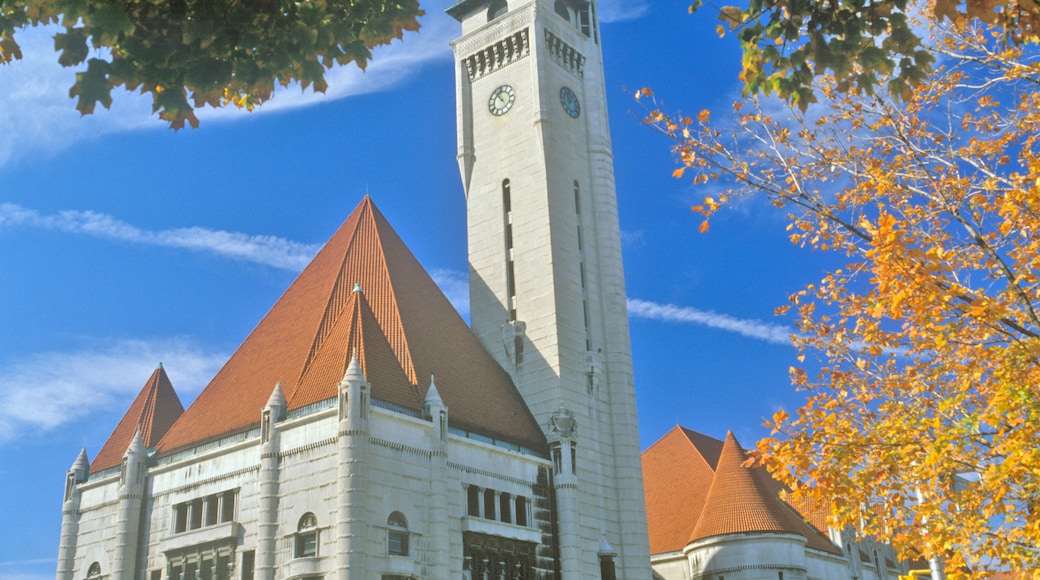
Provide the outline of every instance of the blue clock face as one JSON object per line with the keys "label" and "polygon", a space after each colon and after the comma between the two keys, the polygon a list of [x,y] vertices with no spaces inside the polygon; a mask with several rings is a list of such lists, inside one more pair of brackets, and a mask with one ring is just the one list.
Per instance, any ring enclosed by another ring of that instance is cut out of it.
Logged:
{"label": "blue clock face", "polygon": [[560,92],[561,103],[565,111],[573,118],[578,118],[580,114],[580,104],[577,96],[569,87],[563,87]]}

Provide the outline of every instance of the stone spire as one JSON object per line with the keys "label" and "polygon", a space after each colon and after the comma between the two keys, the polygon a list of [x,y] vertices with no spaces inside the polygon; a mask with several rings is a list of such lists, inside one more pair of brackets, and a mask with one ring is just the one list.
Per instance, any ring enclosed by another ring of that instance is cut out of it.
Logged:
{"label": "stone spire", "polygon": [[427,408],[435,405],[440,406],[445,406],[436,387],[434,379],[434,375],[431,374],[430,385],[427,392],[424,403]]}

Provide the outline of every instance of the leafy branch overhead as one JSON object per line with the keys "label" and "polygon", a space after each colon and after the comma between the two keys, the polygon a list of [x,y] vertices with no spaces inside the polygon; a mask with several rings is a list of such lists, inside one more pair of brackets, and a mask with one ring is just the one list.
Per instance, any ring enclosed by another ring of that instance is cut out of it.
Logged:
{"label": "leafy branch overhead", "polygon": [[[939,23],[947,21],[958,27],[978,20],[1002,30],[1004,41],[1015,44],[1036,44],[1040,38],[1040,4],[1034,0],[934,0],[922,4],[898,0],[751,0],[747,7],[725,6],[719,9],[719,35],[734,32],[738,35],[743,53],[742,79],[747,94],[776,94],[803,109],[816,100],[812,85],[816,78],[829,74],[836,82],[836,89],[843,92],[854,89],[869,95],[880,85],[899,98],[909,99],[911,90],[922,82],[931,71],[935,60],[931,52],[923,47],[918,31],[927,28],[922,21],[930,18]],[[703,0],[696,0],[690,7],[690,13],[701,7]]]}
{"label": "leafy branch overhead", "polygon": [[109,108],[115,87],[152,94],[153,110],[174,129],[199,125],[194,108],[232,105],[250,110],[271,97],[276,84],[286,86],[294,81],[322,93],[327,87],[323,72],[333,66],[353,63],[363,70],[372,57],[371,48],[402,38],[403,32],[418,30],[417,17],[423,14],[415,0],[0,0],[0,65],[22,57],[15,33],[29,26],[60,23],[65,29],[53,37],[60,65],[81,68],[69,93],[82,115],[93,113],[98,103]]}

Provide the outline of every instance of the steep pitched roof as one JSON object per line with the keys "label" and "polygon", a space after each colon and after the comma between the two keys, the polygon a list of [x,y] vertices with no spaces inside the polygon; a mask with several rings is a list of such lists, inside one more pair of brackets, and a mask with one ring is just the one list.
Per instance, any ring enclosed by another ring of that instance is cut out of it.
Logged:
{"label": "steep pitched roof", "polygon": [[807,523],[800,514],[782,501],[777,494],[784,488],[762,468],[750,469],[742,466],[748,456],[730,432],[724,442],[677,426],[643,453],[643,462],[651,554],[681,551],[688,543],[712,536],[741,533],[774,532],[798,534],[806,538],[808,547],[833,553],[841,553],[820,531]]}
{"label": "steep pitched roof", "polygon": [[[717,441],[677,426],[643,453],[642,461],[651,553],[656,554],[680,550],[687,544],[702,508],[714,474],[714,464],[718,457],[718,451],[714,455],[714,461],[710,461],[695,442]],[[712,448],[709,443],[703,447]]]}
{"label": "steep pitched roof", "polygon": [[137,430],[140,429],[142,441],[146,448],[154,448],[162,437],[182,414],[184,409],[161,363],[154,371],[124,416],[96,456],[91,466],[91,472],[95,472],[119,465]]}
{"label": "steep pitched roof", "polygon": [[365,198],[247,338],[159,444],[160,453],[172,451],[248,429],[259,423],[260,411],[277,381],[283,383],[290,411],[332,397],[355,350],[372,390],[371,397],[420,411],[430,376],[436,374],[439,392],[449,410],[449,423],[457,427],[545,452],[545,437],[507,374],[487,352],[369,198]]}

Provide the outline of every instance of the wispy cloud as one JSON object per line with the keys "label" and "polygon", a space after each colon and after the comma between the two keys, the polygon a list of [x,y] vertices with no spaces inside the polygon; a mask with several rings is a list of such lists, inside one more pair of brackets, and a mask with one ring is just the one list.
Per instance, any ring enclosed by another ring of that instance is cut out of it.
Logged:
{"label": "wispy cloud", "polygon": [[464,319],[469,317],[469,284],[468,275],[461,271],[443,268],[436,268],[430,271],[430,275],[449,301]]}
{"label": "wispy cloud", "polygon": [[764,341],[775,344],[790,344],[790,338],[796,331],[788,326],[776,325],[757,320],[735,318],[729,315],[687,307],[682,307],[669,304],[659,304],[643,300],[630,298],[627,303],[630,317],[674,323],[694,324],[736,333],[746,337]]}
{"label": "wispy cloud", "polygon": [[644,239],[644,231],[642,230],[631,231],[621,230],[620,234],[621,242],[624,247],[634,246],[643,244]]}
{"label": "wispy cloud", "polygon": [[[98,109],[94,114],[81,118],[68,94],[76,71],[58,65],[52,37],[60,28],[49,26],[17,31],[17,38],[24,55],[23,59],[0,67],[0,136],[0,168],[24,158],[57,153],[81,141],[95,139],[105,134],[144,129],[160,130],[166,127],[152,114],[150,97],[115,91],[111,110]],[[458,34],[458,23],[443,13],[448,0],[432,0],[424,5],[428,15],[420,19],[423,27],[420,33],[407,33],[403,40],[374,50],[374,58],[364,73],[353,65],[332,69],[325,74],[330,87],[324,95],[301,91],[297,85],[277,90],[273,99],[252,113],[232,108],[199,110],[198,114],[202,122],[233,121],[367,93],[382,91],[406,81],[424,65],[432,61],[452,58],[448,42]]]}
{"label": "wispy cloud", "polygon": [[598,5],[599,17],[602,22],[607,23],[636,19],[642,17],[649,11],[650,5],[649,0],[602,0]]}
{"label": "wispy cloud", "polygon": [[48,215],[16,204],[4,203],[0,205],[0,227],[20,226],[54,230],[131,243],[192,250],[299,272],[313,257],[321,246],[301,243],[274,236],[255,235],[196,227],[179,228],[156,231],[145,230],[122,221],[110,215],[91,211],[68,210]]}
{"label": "wispy cloud", "polygon": [[182,396],[196,394],[217,371],[227,358],[227,354],[210,352],[188,339],[93,341],[92,346],[72,352],[49,352],[32,355],[18,361],[0,363],[0,444],[9,442],[30,431],[51,430],[86,416],[99,409],[111,408],[113,402],[122,401],[119,408],[125,408],[125,402],[140,390],[158,362],[163,362],[177,391]]}

